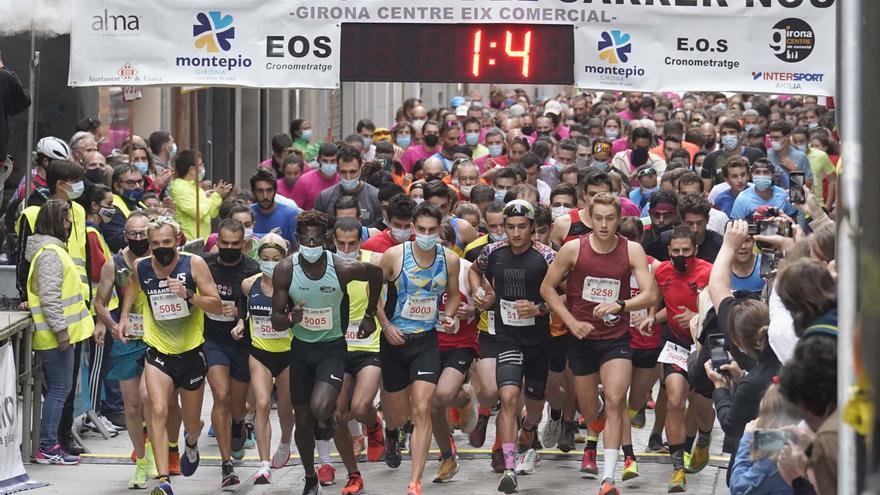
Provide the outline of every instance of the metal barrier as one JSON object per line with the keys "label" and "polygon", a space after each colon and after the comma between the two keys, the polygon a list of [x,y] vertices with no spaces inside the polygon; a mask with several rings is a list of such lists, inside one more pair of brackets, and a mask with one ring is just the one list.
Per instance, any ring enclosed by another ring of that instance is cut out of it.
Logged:
{"label": "metal barrier", "polygon": [[12,344],[16,371],[18,375],[17,386],[17,394],[21,397],[22,403],[21,415],[22,437],[22,457],[23,463],[28,464],[39,447],[39,440],[42,394],[42,367],[36,362],[32,348],[33,341],[32,322],[29,312],[11,311],[0,311],[0,343],[9,340]]}

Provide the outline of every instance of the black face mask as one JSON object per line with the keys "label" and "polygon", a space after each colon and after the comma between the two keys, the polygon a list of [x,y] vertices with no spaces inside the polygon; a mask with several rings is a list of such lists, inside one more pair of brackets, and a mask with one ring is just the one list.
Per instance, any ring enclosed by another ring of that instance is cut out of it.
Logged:
{"label": "black face mask", "polygon": [[234,264],[240,261],[242,257],[241,249],[237,248],[219,248],[219,255],[220,260],[227,264]]}
{"label": "black face mask", "polygon": [[442,176],[436,176],[430,175],[432,176],[425,176],[425,180],[426,182],[435,181],[442,181]]}
{"label": "black face mask", "polygon": [[535,130],[536,129],[532,126],[524,126],[521,128],[521,132],[525,135],[531,135]]}
{"label": "black face mask", "polygon": [[687,269],[687,258],[684,256],[671,256],[670,258],[675,270],[680,273],[684,273]]}
{"label": "black face mask", "polygon": [[648,150],[643,148],[636,148],[632,150],[631,157],[631,161],[634,167],[639,167],[647,163],[649,155]]}
{"label": "black face mask", "polygon": [[425,144],[429,147],[433,147],[437,145],[439,142],[439,137],[438,135],[430,134],[432,135],[428,135],[424,136],[424,140]]}
{"label": "black face mask", "polygon": [[135,256],[140,257],[144,256],[149,250],[149,239],[128,239],[127,243],[130,250]]}
{"label": "black face mask", "polygon": [[173,262],[176,255],[176,249],[171,247],[160,247],[153,250],[153,255],[158,263],[162,266],[169,266]]}
{"label": "black face mask", "polygon": [[104,183],[106,176],[105,170],[101,169],[91,169],[85,172],[85,178],[93,184],[100,184]]}

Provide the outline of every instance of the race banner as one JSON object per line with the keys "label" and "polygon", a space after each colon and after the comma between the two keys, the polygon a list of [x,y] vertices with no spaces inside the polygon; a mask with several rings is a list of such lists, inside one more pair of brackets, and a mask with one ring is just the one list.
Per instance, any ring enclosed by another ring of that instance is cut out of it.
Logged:
{"label": "race banner", "polygon": [[0,495],[4,495],[47,485],[32,480],[25,471],[22,461],[20,448],[22,427],[18,420],[19,414],[17,395],[17,377],[15,367],[15,362],[11,342],[0,347]]}
{"label": "race banner", "polygon": [[[342,80],[420,80],[421,72],[432,72],[424,81],[489,82],[494,69],[506,82],[574,84],[591,89],[738,91],[832,95],[835,88],[836,0],[290,0],[275,2],[240,0],[230,2],[154,0],[147,5],[137,0],[74,0],[69,84],[73,86],[120,85],[217,85],[276,88],[336,88]],[[492,25],[516,26],[497,36],[490,33]],[[553,68],[546,61],[566,65],[563,70],[543,78]],[[430,30],[431,40],[413,40],[413,34]],[[388,68],[371,72],[370,66],[395,65],[407,75]],[[471,27],[471,31],[443,27],[453,25]],[[564,25],[567,33],[547,29]],[[370,39],[371,25],[381,29]],[[358,60],[365,69],[352,68]],[[404,31],[388,29],[398,24]],[[504,72],[505,65],[518,70]]]}

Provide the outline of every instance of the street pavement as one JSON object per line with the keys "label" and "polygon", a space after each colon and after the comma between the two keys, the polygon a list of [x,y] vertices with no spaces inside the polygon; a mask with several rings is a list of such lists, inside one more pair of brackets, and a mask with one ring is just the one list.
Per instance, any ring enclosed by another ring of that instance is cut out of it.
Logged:
{"label": "street pavement", "polygon": [[[127,483],[135,468],[129,458],[131,448],[127,433],[123,431],[119,436],[106,440],[96,434],[86,433],[84,439],[91,454],[84,455],[80,466],[46,466],[31,464],[26,466],[31,478],[51,484],[34,492],[41,494],[89,494],[94,495],[136,493],[127,489]],[[176,477],[171,481],[176,495],[199,495],[217,493],[236,493],[242,495],[299,495],[302,490],[303,471],[295,454],[287,468],[273,471],[272,485],[254,485],[252,480],[259,461],[256,450],[248,450],[244,459],[237,464],[236,471],[243,483],[232,489],[220,490],[219,452],[214,439],[207,437],[207,426],[210,422],[211,394],[206,391],[202,415],[206,425],[199,442],[202,461],[199,470],[190,478]],[[460,470],[452,482],[445,484],[432,484],[438,466],[436,449],[431,451],[422,482],[424,495],[482,495],[497,494],[498,475],[489,470],[489,449],[494,439],[494,421],[490,421],[489,434],[483,449],[471,449],[464,434],[456,431],[454,436],[460,455]],[[542,452],[537,474],[519,477],[520,494],[596,494],[601,480],[582,477],[579,468],[583,444],[578,444],[576,451],[564,455],[553,448]],[[668,455],[645,454],[644,449],[653,420],[653,411],[648,411],[648,428],[633,431],[635,451],[639,459],[640,477],[625,483],[618,481],[618,487],[624,495],[656,495],[665,493],[671,471]],[[709,466],[700,473],[688,475],[688,493],[699,495],[719,495],[728,493],[725,483],[727,460],[720,452],[723,434],[716,423],[711,451],[712,459]],[[405,494],[410,470],[410,463],[407,455],[398,469],[390,469],[383,462],[373,463],[362,462],[359,467],[365,479],[366,491],[369,495]],[[336,485],[324,488],[324,495],[339,494],[345,482],[345,471],[334,451],[334,465],[337,470]],[[279,424],[273,410],[273,453],[280,435]],[[599,440],[599,468],[602,472],[602,444]],[[618,479],[622,468],[622,458],[618,466]]]}

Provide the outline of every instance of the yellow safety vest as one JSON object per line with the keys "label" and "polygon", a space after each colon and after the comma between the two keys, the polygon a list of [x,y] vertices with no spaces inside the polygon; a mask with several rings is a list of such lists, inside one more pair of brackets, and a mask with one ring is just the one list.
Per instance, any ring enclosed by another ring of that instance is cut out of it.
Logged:
{"label": "yellow safety vest", "polygon": [[[95,227],[86,225],[86,234],[92,233],[95,234],[104,255],[105,261],[112,259],[112,255],[100,231]],[[119,305],[118,297],[114,286],[111,292],[111,296],[106,308],[111,311],[117,309]],[[97,294],[99,283],[89,280],[92,294]],[[90,306],[91,315],[95,316],[94,301],[94,297],[93,297]]]}
{"label": "yellow safety vest", "polygon": [[113,206],[127,219],[130,215],[131,211],[124,199],[118,195],[114,193],[112,202]]}
{"label": "yellow safety vest", "polygon": [[[71,202],[70,205],[71,223],[72,222],[70,235],[67,241],[68,253],[80,272],[80,281],[82,285],[82,293],[85,300],[91,302],[91,289],[87,275],[86,268],[86,218],[85,211],[82,206],[75,202]],[[36,219],[41,207],[37,206],[29,206],[21,214],[28,222],[32,235],[35,231]],[[17,232],[20,236],[20,227],[21,219],[19,219]]]}
{"label": "yellow safety vest", "polygon": [[47,350],[57,348],[58,344],[56,335],[48,325],[41,309],[39,296],[32,291],[31,282],[37,259],[45,250],[53,250],[58,256],[63,268],[63,279],[61,289],[61,302],[63,306],[63,313],[66,318],[68,325],[67,329],[71,344],[88,339],[94,331],[94,322],[82,294],[78,268],[68,253],[61,247],[55,244],[47,244],[39,249],[33,259],[29,270],[27,288],[27,296],[29,307],[34,323],[35,334],[33,344],[34,350]]}

